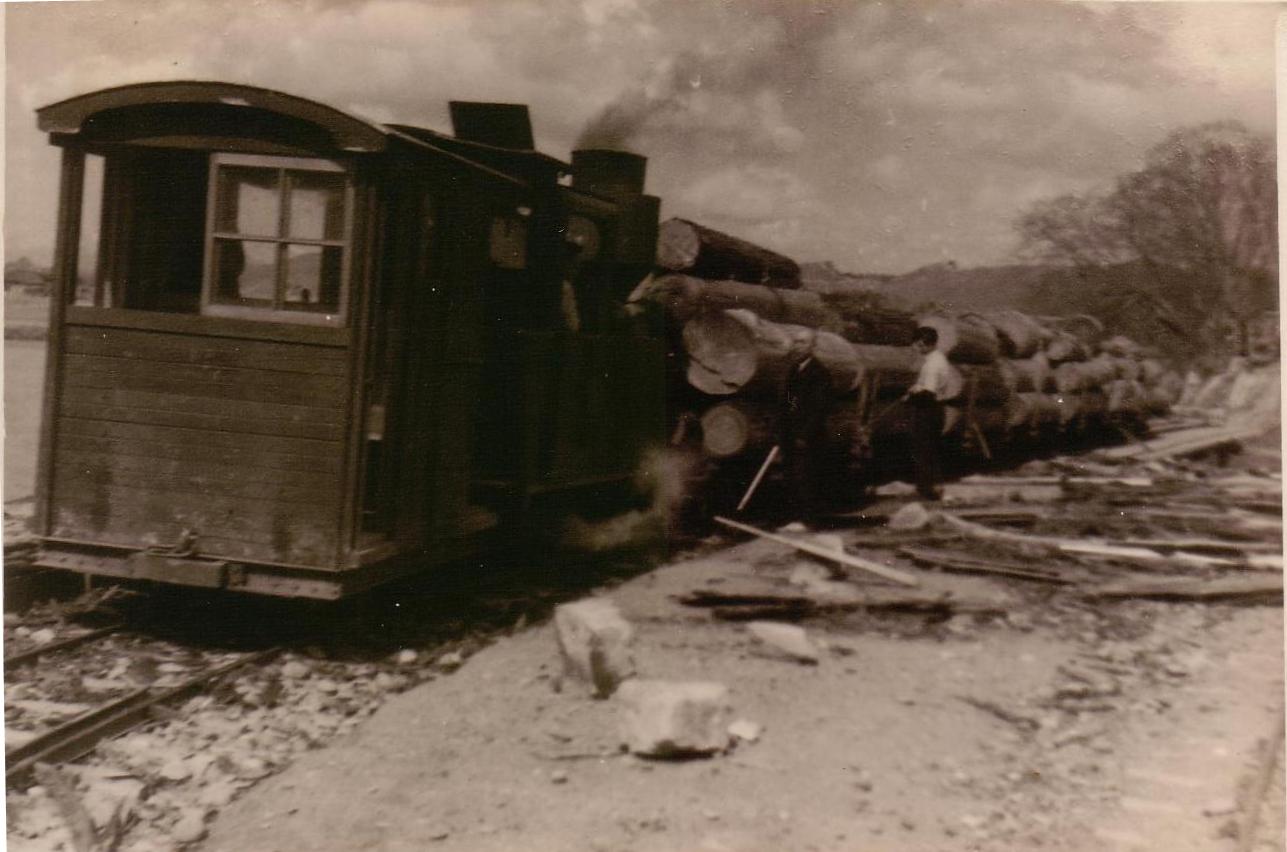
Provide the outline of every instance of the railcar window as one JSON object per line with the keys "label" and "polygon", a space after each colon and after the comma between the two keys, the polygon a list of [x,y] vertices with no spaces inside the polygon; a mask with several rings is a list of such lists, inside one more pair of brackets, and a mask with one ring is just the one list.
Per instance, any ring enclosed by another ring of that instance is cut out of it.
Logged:
{"label": "railcar window", "polygon": [[208,156],[200,152],[161,150],[117,151],[105,156],[87,153],[81,204],[76,283],[69,296],[74,305],[197,313],[202,281]]}
{"label": "railcar window", "polygon": [[99,255],[102,227],[104,160],[101,155],[87,154],[84,161],[82,208],[80,225],[76,283],[72,297],[72,304],[80,306],[104,306],[106,298],[102,280],[99,275]]}
{"label": "railcar window", "polygon": [[208,313],[287,320],[338,323],[342,318],[345,289],[345,259],[350,241],[352,184],[339,166],[329,161],[220,154],[213,157],[208,296],[205,309]]}

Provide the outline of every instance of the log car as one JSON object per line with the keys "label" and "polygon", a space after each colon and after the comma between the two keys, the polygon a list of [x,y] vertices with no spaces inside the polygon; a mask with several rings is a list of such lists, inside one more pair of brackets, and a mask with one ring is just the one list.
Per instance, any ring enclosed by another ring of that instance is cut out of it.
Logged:
{"label": "log car", "polygon": [[82,573],[283,596],[332,599],[508,539],[545,499],[630,479],[642,446],[664,430],[663,343],[622,324],[619,303],[653,264],[658,199],[643,194],[644,158],[613,151],[577,152],[571,165],[534,151],[526,106],[452,103],[453,135],[405,125],[377,125],[311,100],[254,87],[213,82],[168,82],[120,87],[78,96],[37,110],[39,125],[63,156],[37,495],[38,564]]}

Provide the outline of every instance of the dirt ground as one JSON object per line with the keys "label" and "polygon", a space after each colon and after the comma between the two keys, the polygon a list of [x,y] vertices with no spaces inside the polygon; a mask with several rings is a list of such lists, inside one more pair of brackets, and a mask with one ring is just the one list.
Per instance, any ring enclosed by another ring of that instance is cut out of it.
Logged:
{"label": "dirt ground", "polygon": [[[397,697],[346,740],[307,756],[221,813],[202,848],[210,850],[615,850],[1234,850],[1240,791],[1249,788],[1283,714],[1282,610],[1278,608],[1132,602],[1092,607],[1015,592],[985,578],[927,574],[929,587],[1006,603],[1008,616],[984,620],[968,615],[933,624],[921,616],[850,616],[806,625],[828,652],[816,667],[771,656],[739,624],[719,622],[672,599],[693,590],[781,583],[800,562],[779,545],[757,541],[673,564],[604,592],[637,628],[636,655],[644,677],[719,681],[730,688],[736,715],[764,726],[762,738],[714,758],[675,762],[640,759],[618,751],[618,706],[559,684],[560,663],[551,624],[528,627],[478,653],[457,673]],[[1073,715],[1053,702],[1087,671],[1108,672],[1110,685]],[[1281,785],[1262,821],[1259,849],[1282,849]]]}

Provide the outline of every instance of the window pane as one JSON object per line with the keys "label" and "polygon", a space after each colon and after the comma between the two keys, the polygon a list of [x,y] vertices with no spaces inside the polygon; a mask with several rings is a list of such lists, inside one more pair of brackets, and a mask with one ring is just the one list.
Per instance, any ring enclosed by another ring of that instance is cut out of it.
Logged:
{"label": "window pane", "polygon": [[336,173],[322,172],[290,172],[290,236],[298,238],[336,240],[343,239],[344,213],[344,176]]}
{"label": "window pane", "polygon": [[271,305],[275,294],[277,244],[220,239],[215,242],[214,296],[217,301],[239,303],[250,301]]}
{"label": "window pane", "polygon": [[218,187],[218,207],[216,213],[216,228],[219,232],[258,236],[278,236],[280,225],[280,200],[279,173],[277,169],[232,166],[224,166],[219,168]]}
{"label": "window pane", "polygon": [[287,277],[285,301],[286,307],[299,310],[310,310],[333,314],[340,313],[340,292],[343,252],[341,248],[298,245],[288,245],[287,250]]}
{"label": "window pane", "polygon": [[104,169],[104,158],[98,155],[89,154],[85,156],[83,194],[79,238],[77,279],[72,304],[91,306],[95,304],[95,288],[100,259],[99,255],[103,201]]}

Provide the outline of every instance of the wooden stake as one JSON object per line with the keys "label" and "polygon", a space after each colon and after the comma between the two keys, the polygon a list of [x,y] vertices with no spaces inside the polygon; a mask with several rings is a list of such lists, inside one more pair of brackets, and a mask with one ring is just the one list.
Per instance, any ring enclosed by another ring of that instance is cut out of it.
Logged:
{"label": "wooden stake", "polygon": [[777,459],[780,453],[780,445],[774,445],[769,452],[754,478],[747,489],[736,508],[736,512],[741,512],[749,502],[770,467]]}
{"label": "wooden stake", "polygon": [[870,572],[907,586],[919,586],[919,580],[910,574],[837,550],[830,549],[766,531],[722,517],[716,516],[713,520],[725,526],[763,538],[781,543],[818,557],[831,560],[846,566]]}

